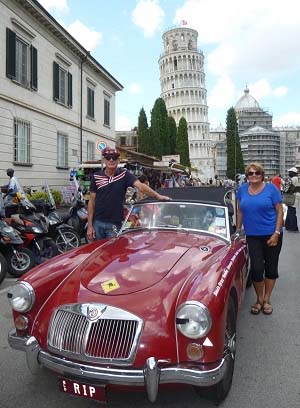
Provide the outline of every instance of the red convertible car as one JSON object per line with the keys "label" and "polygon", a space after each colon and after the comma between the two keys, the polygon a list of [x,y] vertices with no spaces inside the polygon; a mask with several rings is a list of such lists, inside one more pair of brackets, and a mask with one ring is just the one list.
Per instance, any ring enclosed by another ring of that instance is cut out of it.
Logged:
{"label": "red convertible car", "polygon": [[248,254],[244,239],[231,240],[234,229],[233,192],[220,187],[188,187],[173,189],[164,189],[163,193],[172,197],[172,201],[162,202],[147,200],[131,206],[121,230],[116,237],[91,243],[56,257],[26,274],[10,289],[8,296],[13,312],[15,328],[10,331],[8,338],[11,348],[25,351],[29,370],[37,374],[41,366],[57,373],[61,391],[92,399],[105,401],[107,389],[142,387],[152,403],[156,400],[159,390],[164,384],[189,385],[212,396],[216,402],[222,401],[230,390],[233,374],[236,344],[236,319],[244,295],[249,269]]}

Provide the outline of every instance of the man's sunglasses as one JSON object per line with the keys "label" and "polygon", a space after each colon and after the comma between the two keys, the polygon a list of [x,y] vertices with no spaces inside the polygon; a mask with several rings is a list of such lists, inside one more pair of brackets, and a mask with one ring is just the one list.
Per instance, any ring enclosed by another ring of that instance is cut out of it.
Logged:
{"label": "man's sunglasses", "polygon": [[254,176],[252,175],[258,176],[262,174],[260,171],[250,171],[246,174],[249,176]]}
{"label": "man's sunglasses", "polygon": [[114,154],[107,154],[109,155],[105,155],[104,158],[109,161],[111,160],[116,161],[119,157],[118,155]]}

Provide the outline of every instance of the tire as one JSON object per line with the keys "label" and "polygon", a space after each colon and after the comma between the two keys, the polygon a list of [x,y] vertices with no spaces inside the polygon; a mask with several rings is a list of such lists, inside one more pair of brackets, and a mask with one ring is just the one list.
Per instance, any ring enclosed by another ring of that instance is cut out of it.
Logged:
{"label": "tire", "polygon": [[35,264],[34,256],[33,254],[29,249],[20,247],[16,249],[16,255],[13,251],[9,251],[7,254],[7,263],[8,271],[11,275],[15,277],[19,277],[21,276],[30,270]]}
{"label": "tire", "polygon": [[2,254],[0,252],[0,284],[1,284],[5,277],[7,272],[7,264],[6,260]]}
{"label": "tire", "polygon": [[35,260],[37,264],[41,264],[43,262],[52,258],[57,255],[59,254],[56,244],[53,239],[50,239],[46,238],[48,239],[43,239],[43,241],[38,243],[42,246],[40,253],[36,247],[34,247],[34,250]]}
{"label": "tire", "polygon": [[[55,242],[59,253],[63,253],[67,251],[72,249],[77,248],[81,245],[81,240],[78,234],[74,230],[66,228],[63,228],[59,231],[63,234],[64,238],[59,234],[56,237],[56,238]],[[66,242],[64,240],[65,238]]]}
{"label": "tire", "polygon": [[236,348],[236,319],[237,315],[234,303],[233,298],[230,297],[228,305],[227,317],[225,334],[224,349],[224,356],[228,361],[228,367],[226,372],[224,376],[221,381],[213,386],[205,388],[195,388],[200,395],[200,396],[208,399],[212,401],[217,405],[221,403],[227,396],[229,392],[231,387],[234,369],[235,356]]}

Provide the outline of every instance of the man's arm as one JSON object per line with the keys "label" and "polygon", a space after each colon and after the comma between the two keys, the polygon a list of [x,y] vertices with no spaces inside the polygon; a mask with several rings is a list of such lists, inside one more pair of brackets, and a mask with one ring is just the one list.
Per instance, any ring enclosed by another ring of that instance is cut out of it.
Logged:
{"label": "man's arm", "polygon": [[133,184],[140,192],[158,200],[164,201],[168,201],[172,199],[171,198],[167,196],[163,195],[161,195],[155,191],[145,183],[142,183],[138,180],[136,180]]}
{"label": "man's arm", "polygon": [[87,236],[90,241],[94,240],[96,237],[95,231],[93,227],[93,223],[94,213],[95,207],[96,193],[92,192],[90,192],[90,197],[88,205],[88,221]]}

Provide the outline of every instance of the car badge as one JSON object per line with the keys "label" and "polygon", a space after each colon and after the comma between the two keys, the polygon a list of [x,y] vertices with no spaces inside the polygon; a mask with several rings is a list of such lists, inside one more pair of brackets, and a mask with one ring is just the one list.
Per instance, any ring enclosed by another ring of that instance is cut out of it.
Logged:
{"label": "car badge", "polygon": [[114,277],[113,279],[106,281],[101,284],[101,286],[105,294],[117,289],[120,288],[120,287],[116,279]]}
{"label": "car badge", "polygon": [[105,308],[101,310],[100,308],[92,306],[93,307],[88,306],[87,309],[87,318],[92,321],[96,320],[101,317],[101,316],[104,312],[106,308]]}
{"label": "car badge", "polygon": [[210,251],[209,247],[205,246],[201,246],[199,249],[201,250],[199,251],[205,252],[209,252]]}

